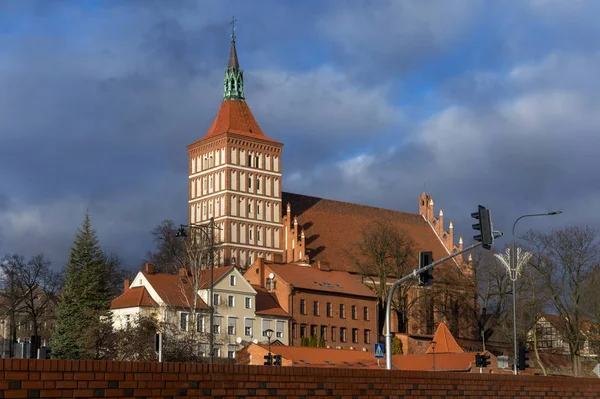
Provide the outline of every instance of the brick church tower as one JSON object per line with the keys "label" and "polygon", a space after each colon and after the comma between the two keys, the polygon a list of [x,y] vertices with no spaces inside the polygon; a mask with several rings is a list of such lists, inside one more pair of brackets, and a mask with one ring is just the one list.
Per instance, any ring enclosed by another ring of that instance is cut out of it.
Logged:
{"label": "brick church tower", "polygon": [[223,264],[231,264],[244,268],[260,257],[269,260],[277,260],[282,258],[283,251],[280,239],[282,228],[282,188],[281,155],[283,144],[264,135],[245,100],[243,74],[238,61],[234,36],[232,32],[229,60],[225,71],[223,100],[218,113],[207,133],[203,138],[187,146],[189,158],[189,196],[188,219],[190,224],[207,223],[212,216],[218,229],[214,236],[219,238],[219,258]]}

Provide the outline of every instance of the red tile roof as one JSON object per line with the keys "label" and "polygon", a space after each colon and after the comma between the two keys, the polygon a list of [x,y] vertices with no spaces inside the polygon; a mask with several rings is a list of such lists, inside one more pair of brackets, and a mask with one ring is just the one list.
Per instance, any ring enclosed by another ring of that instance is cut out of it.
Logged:
{"label": "red tile roof", "polygon": [[343,271],[326,271],[310,266],[303,266],[295,264],[278,264],[265,262],[265,266],[272,270],[274,274],[283,280],[297,288],[326,292],[342,294],[349,294],[366,297],[375,298],[377,297],[374,292],[361,282],[358,277],[347,272]]}
{"label": "red tile roof", "polygon": [[421,215],[355,204],[284,192],[282,199],[284,205],[291,204],[292,216],[297,216],[299,225],[305,229],[307,253],[312,260],[328,260],[332,269],[357,272],[356,267],[350,259],[347,253],[355,248],[357,243],[362,241],[361,232],[365,227],[375,221],[389,221],[401,231],[406,231],[413,241],[415,254],[415,267],[418,260],[418,251],[432,251],[435,260],[447,256],[448,252],[431,226]]}
{"label": "red tile roof", "polygon": [[227,100],[222,102],[218,113],[204,138],[204,139],[214,137],[224,133],[231,133],[248,137],[269,141],[276,144],[282,144],[264,135],[260,127],[256,121],[246,101],[232,100]]}
{"label": "red tile roof", "polygon": [[[195,305],[196,309],[202,309],[207,308],[206,304],[197,293],[195,294],[193,285],[194,281],[191,276],[181,276],[172,274],[160,273],[149,274],[145,271],[141,271],[162,300],[168,305],[174,307],[182,307],[189,308]],[[199,289],[207,289],[210,285],[210,269],[201,270]],[[213,279],[215,284],[226,274],[233,268],[229,266],[214,268],[214,275]],[[197,299],[194,304],[194,294],[197,295]]]}
{"label": "red tile roof", "polygon": [[435,352],[435,354],[450,353],[466,353],[463,349],[456,341],[444,322],[440,322],[432,341],[436,343],[434,347],[430,345],[425,353],[431,353]]}
{"label": "red tile roof", "polygon": [[431,354],[417,355],[395,355],[392,360],[394,367],[401,370],[430,371],[430,370],[441,371],[461,371],[463,372],[470,371],[475,361],[476,352],[462,353],[450,353],[438,354],[436,350],[435,355]]}
{"label": "red tile roof", "polygon": [[[226,266],[222,267],[214,267],[213,283],[216,284],[228,273],[233,269],[233,266]],[[201,271],[200,277],[201,283],[198,289],[206,289],[210,287],[210,279],[211,269],[206,269]]]}
{"label": "red tile roof", "polygon": [[[374,356],[373,352],[368,352],[353,350],[287,346],[275,346],[271,345],[271,352],[282,356],[283,359],[291,361],[293,366],[310,367],[360,368],[385,369],[385,360],[381,359],[378,363]],[[470,371],[475,361],[475,352],[454,354],[456,353],[428,355],[394,355],[392,359],[393,369],[426,371],[433,370],[435,361],[435,371],[460,371],[465,372]],[[257,346],[268,351],[267,345],[249,344]],[[259,362],[263,361],[261,356]]]}
{"label": "red tile roof", "polygon": [[255,298],[255,302],[256,314],[260,315],[282,317],[290,318],[289,314],[282,309],[274,296],[264,288],[257,285],[251,285],[256,290],[257,294]]}
{"label": "red tile roof", "polygon": [[118,297],[113,300],[110,307],[111,309],[115,309],[135,307],[158,307],[158,304],[153,300],[148,292],[145,287],[133,287],[135,288],[130,288]]}

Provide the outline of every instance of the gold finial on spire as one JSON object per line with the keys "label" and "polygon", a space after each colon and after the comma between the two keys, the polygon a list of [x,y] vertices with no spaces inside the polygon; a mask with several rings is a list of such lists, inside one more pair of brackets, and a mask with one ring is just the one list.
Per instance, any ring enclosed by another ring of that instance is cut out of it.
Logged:
{"label": "gold finial on spire", "polygon": [[230,38],[231,36],[232,43],[235,42],[235,37],[236,39],[235,32],[235,22],[237,21],[235,17],[236,16],[233,16],[231,21],[230,24],[232,28],[231,29],[231,33]]}

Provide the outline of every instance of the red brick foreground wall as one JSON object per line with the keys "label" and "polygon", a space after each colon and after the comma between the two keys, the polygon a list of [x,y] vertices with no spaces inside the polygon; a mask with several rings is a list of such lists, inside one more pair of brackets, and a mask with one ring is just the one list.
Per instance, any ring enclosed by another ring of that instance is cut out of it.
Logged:
{"label": "red brick foreground wall", "polygon": [[249,399],[255,397],[280,399],[287,398],[309,399],[313,397],[325,397],[345,399],[366,398],[488,398],[600,397],[600,379],[583,379],[459,373],[438,373],[399,371],[321,368],[215,365],[211,367],[205,364],[131,362],[0,359],[0,398],[77,397],[146,398],[196,398]]}

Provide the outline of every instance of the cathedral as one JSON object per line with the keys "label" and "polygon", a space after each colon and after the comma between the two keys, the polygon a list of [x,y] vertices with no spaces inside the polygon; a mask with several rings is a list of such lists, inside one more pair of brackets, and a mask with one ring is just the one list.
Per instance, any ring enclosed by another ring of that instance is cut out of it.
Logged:
{"label": "cathedral", "polygon": [[[212,218],[217,229],[219,263],[233,265],[243,270],[259,259],[280,264],[326,265],[327,269],[359,274],[354,263],[347,256],[348,250],[361,239],[361,229],[374,221],[385,221],[411,237],[416,254],[420,251],[431,251],[435,259],[440,259],[463,248],[462,236],[456,240],[451,220],[446,226],[442,209],[435,215],[433,198],[425,192],[418,197],[418,213],[408,213],[290,193],[282,191],[283,184],[282,161],[284,144],[268,136],[263,132],[252,113],[245,96],[243,71],[240,67],[234,35],[232,35],[230,53],[224,76],[223,97],[219,111],[204,137],[187,146],[189,158],[189,173],[188,223],[193,224],[207,223]],[[457,270],[467,279],[471,278],[470,261],[460,257],[447,262],[441,266]],[[433,330],[433,322],[427,327],[416,321],[407,332],[426,334]],[[418,256],[414,256],[415,268],[418,264]]]}

